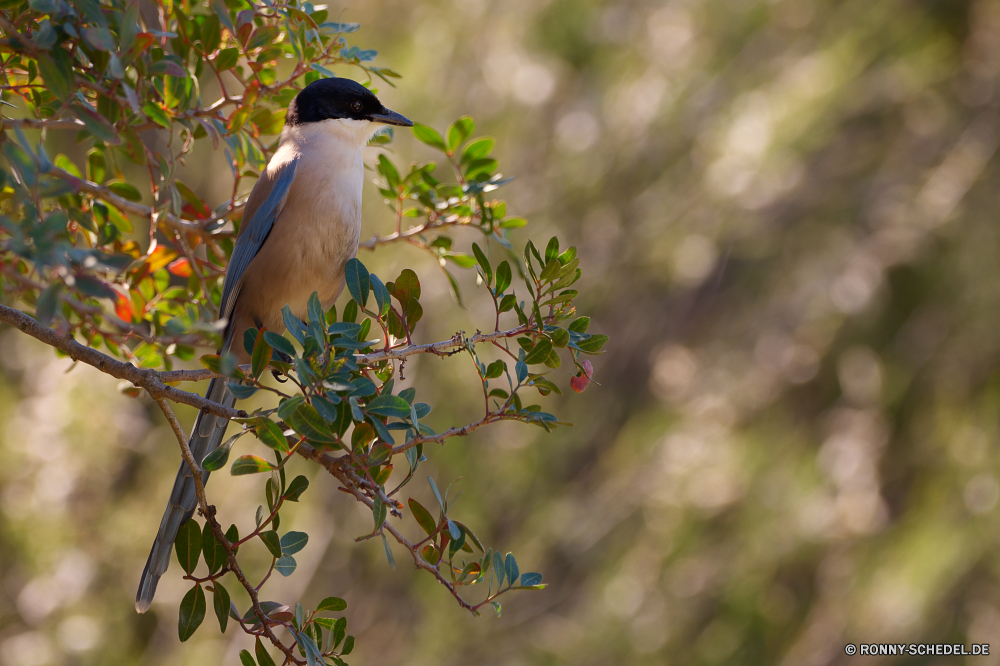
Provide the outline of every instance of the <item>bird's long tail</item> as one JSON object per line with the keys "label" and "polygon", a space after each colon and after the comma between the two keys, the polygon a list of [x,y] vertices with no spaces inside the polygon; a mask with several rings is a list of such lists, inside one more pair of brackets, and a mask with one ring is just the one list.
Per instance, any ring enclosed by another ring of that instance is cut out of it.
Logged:
{"label": "bird's long tail", "polygon": [[[197,504],[193,474],[187,464],[182,460],[166,508],[142,576],[135,603],[136,610],[141,614],[149,609],[159,580],[168,568],[174,543],[181,525],[193,515]],[[189,441],[189,446],[196,461],[200,464],[206,455],[219,446],[229,423],[227,419],[200,411],[197,417]],[[231,408],[235,402],[235,397],[226,389],[226,379],[215,378],[211,381],[205,398]],[[202,471],[202,483],[207,483],[209,472]]]}

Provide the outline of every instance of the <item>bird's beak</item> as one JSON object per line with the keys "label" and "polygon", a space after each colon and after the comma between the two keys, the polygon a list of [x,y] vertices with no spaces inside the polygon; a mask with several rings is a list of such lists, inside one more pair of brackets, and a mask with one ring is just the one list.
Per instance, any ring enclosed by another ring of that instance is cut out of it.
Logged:
{"label": "bird's beak", "polygon": [[400,114],[386,109],[383,113],[377,113],[373,114],[369,117],[372,122],[382,123],[384,124],[408,127],[412,127],[413,123],[408,119]]}

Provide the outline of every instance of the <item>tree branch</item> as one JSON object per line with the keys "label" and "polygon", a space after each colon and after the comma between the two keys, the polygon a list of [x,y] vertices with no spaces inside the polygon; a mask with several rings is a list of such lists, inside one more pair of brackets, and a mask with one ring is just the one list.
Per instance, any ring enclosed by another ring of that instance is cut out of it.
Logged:
{"label": "tree branch", "polygon": [[0,304],[0,321],[11,325],[46,344],[64,352],[75,361],[81,361],[98,369],[103,372],[116,378],[126,380],[148,392],[154,399],[161,398],[195,407],[215,415],[230,419],[247,417],[246,412],[221,405],[195,394],[176,389],[161,382],[155,370],[137,368],[130,363],[123,363],[92,348],[81,344],[74,339],[42,325],[29,316],[13,308]]}
{"label": "tree branch", "polygon": [[260,605],[257,591],[246,578],[236,560],[233,543],[229,542],[215,516],[215,507],[209,507],[202,477],[202,469],[195,459],[189,447],[187,438],[170,406],[163,397],[153,396],[163,412],[180,444],[182,457],[192,473],[195,486],[195,492],[201,512],[210,526],[215,537],[226,551],[229,568],[248,592],[255,612],[261,622],[265,636],[291,660],[298,663],[291,651],[280,642],[271,630],[268,617]]}

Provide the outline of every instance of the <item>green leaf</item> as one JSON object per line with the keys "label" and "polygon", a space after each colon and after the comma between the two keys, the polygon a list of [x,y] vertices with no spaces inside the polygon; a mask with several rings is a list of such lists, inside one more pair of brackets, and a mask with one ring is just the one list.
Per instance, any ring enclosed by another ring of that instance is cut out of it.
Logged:
{"label": "green leaf", "polygon": [[514,308],[516,301],[516,296],[513,294],[509,294],[504,296],[500,303],[497,310],[501,313],[508,311]]}
{"label": "green leaf", "polygon": [[374,524],[374,529],[377,531],[382,528],[385,522],[387,514],[387,507],[380,497],[376,496],[373,503],[372,509]]}
{"label": "green leaf", "polygon": [[295,570],[297,566],[297,563],[293,556],[289,555],[282,555],[275,563],[275,570],[284,577],[291,575]]}
{"label": "green leaf", "polygon": [[227,554],[224,547],[215,537],[211,529],[210,523],[206,521],[201,537],[202,537],[201,544],[205,560],[210,574],[217,573],[227,561]]}
{"label": "green leaf", "polygon": [[113,180],[104,185],[115,194],[129,201],[141,201],[142,197],[138,189],[129,183],[118,180]]}
{"label": "green leaf", "polygon": [[396,566],[395,560],[387,539],[384,533],[380,536],[382,536],[382,541],[386,558],[391,568],[395,570]]}
{"label": "green leaf", "polygon": [[[264,647],[258,636],[255,643],[255,652],[260,666],[275,666],[275,663]],[[217,2],[221,4],[221,0],[214,0]]]}
{"label": "green leaf", "polygon": [[429,484],[435,497],[438,502],[442,512],[445,512],[445,504],[437,485],[434,481],[432,477],[428,476]]}
{"label": "green leaf", "polygon": [[542,573],[526,572],[521,575],[520,581],[520,585],[524,587],[532,587],[541,583],[543,578]]}
{"label": "green leaf", "polygon": [[324,444],[338,444],[338,439],[330,429],[330,427],[314,407],[308,404],[301,404],[296,411],[287,418],[287,422],[299,433],[312,441]]}
{"label": "green leaf", "polygon": [[[239,541],[239,534],[238,529],[233,523],[225,534],[227,540],[232,544],[234,544]],[[238,548],[234,546],[234,555],[238,550]]]}
{"label": "green leaf", "polygon": [[36,303],[36,319],[42,324],[47,326],[52,321],[59,304],[59,296],[64,285],[60,282],[55,282],[45,289],[39,296]]}
{"label": "green leaf", "polygon": [[521,228],[527,225],[527,220],[523,218],[509,218],[500,222],[499,227],[505,229],[510,229]]}
{"label": "green leaf", "polygon": [[590,321],[590,317],[582,316],[573,321],[568,328],[569,331],[580,333],[585,333],[589,327]]}
{"label": "green leaf", "polygon": [[414,123],[412,130],[414,136],[420,141],[434,148],[435,148],[447,153],[447,149],[444,140],[438,131],[426,125],[418,123]]}
{"label": "green leaf", "polygon": [[309,486],[309,481],[304,475],[297,475],[286,487],[285,493],[283,496],[285,500],[297,502],[302,494]]}
{"label": "green leaf", "polygon": [[227,390],[237,399],[246,399],[253,396],[258,390],[256,386],[248,385],[237,382],[227,382]]}
{"label": "green leaf", "polygon": [[460,267],[466,269],[472,268],[477,264],[476,260],[473,256],[463,253],[445,253],[444,257],[458,265]]}
{"label": "green leaf", "polygon": [[378,316],[381,317],[386,314],[391,306],[390,299],[390,295],[387,289],[380,279],[375,274],[370,274],[369,278],[372,292],[375,298],[378,310],[377,311]]}
{"label": "green leaf", "polygon": [[62,48],[56,48],[51,51],[38,53],[36,57],[40,74],[46,85],[47,89],[63,102],[71,94],[74,83],[72,62],[67,51]]}
{"label": "green leaf", "polygon": [[216,68],[221,72],[231,69],[236,66],[239,58],[239,50],[234,47],[220,50],[216,58],[215,63]]}
{"label": "green leaf", "polygon": [[497,360],[491,363],[490,363],[486,370],[484,378],[487,379],[491,379],[499,377],[503,374],[506,368],[505,364],[503,360]]}
{"label": "green leaf", "polygon": [[493,567],[497,580],[498,589],[501,588],[505,579],[505,566],[503,558],[499,552],[495,552],[493,555]]}
{"label": "green leaf", "polygon": [[270,553],[276,558],[282,557],[282,550],[279,536],[275,530],[267,530],[259,533],[258,535],[260,539],[265,545]]}
{"label": "green leaf", "polygon": [[284,337],[273,331],[265,331],[263,336],[265,341],[274,349],[294,358],[297,355],[294,347],[291,342]]}
{"label": "green leaf", "polygon": [[90,46],[96,50],[107,52],[115,51],[116,45],[115,40],[107,28],[86,28],[82,30],[84,41]]}
{"label": "green leaf", "polygon": [[479,246],[473,242],[472,247],[477,262],[482,270],[487,286],[491,285],[493,277],[493,272],[489,260]]}
{"label": "green leaf", "polygon": [[159,106],[151,101],[147,101],[142,108],[143,113],[152,121],[166,129],[170,129],[172,124],[169,115]]}
{"label": "green leaf", "polygon": [[308,534],[302,532],[290,531],[281,537],[280,541],[282,554],[292,555],[302,550],[307,544],[309,539]]}
{"label": "green leaf", "polygon": [[474,160],[484,158],[493,150],[495,143],[494,139],[487,137],[483,137],[475,140],[470,143],[465,147],[461,160],[461,164],[466,164]]}
{"label": "green leaf", "polygon": [[512,274],[510,266],[507,261],[503,261],[498,267],[496,273],[495,295],[503,294],[512,281]]}
{"label": "green leaf", "polygon": [[258,335],[256,341],[251,358],[252,375],[255,379],[259,377],[270,362],[272,355],[272,348],[263,335]]}
{"label": "green leaf", "polygon": [[437,527],[436,523],[429,512],[420,504],[415,499],[409,498],[408,504],[415,519],[424,531],[430,536],[435,532]]}
{"label": "green leaf", "polygon": [[289,451],[286,437],[278,424],[268,418],[260,417],[255,424],[256,434],[259,440],[273,450],[285,452]]}
{"label": "green leaf", "polygon": [[346,656],[350,654],[353,650],[355,645],[355,636],[347,636],[344,642],[343,648],[342,648],[340,653],[342,656]]}
{"label": "green leaf", "polygon": [[267,461],[257,456],[251,455],[245,455],[238,458],[231,466],[230,470],[231,476],[239,476],[271,471],[277,468]]}
{"label": "green leaf", "polygon": [[515,558],[512,553],[507,553],[504,564],[504,567],[507,578],[509,584],[512,585],[516,582],[519,576],[519,570]]}
{"label": "green leaf", "polygon": [[87,130],[97,139],[112,145],[119,145],[123,142],[115,128],[108,120],[90,107],[86,105],[79,104],[75,104],[70,107],[76,116],[83,122]]}
{"label": "green leaf", "polygon": [[474,120],[468,116],[463,116],[449,127],[447,134],[448,140],[448,154],[454,154],[464,141],[471,135],[475,128]]}
{"label": "green leaf", "polygon": [[204,620],[206,614],[207,606],[205,595],[200,583],[198,583],[183,597],[179,610],[179,616],[178,629],[180,641],[184,642],[190,638]]}
{"label": "green leaf", "polygon": [[347,286],[352,297],[362,308],[365,306],[370,289],[369,272],[358,258],[351,258],[345,266],[345,277]]}
{"label": "green leaf", "polygon": [[316,612],[340,612],[345,610],[348,606],[347,602],[341,598],[333,597],[327,597],[320,602],[316,609]]}
{"label": "green leaf", "polygon": [[220,625],[220,631],[224,634],[228,623],[231,605],[231,599],[229,594],[225,587],[216,578],[212,583],[214,589],[213,596],[213,601],[214,609]]}
{"label": "green leaf", "polygon": [[554,347],[561,348],[566,347],[570,339],[570,335],[567,330],[559,328],[549,334]]}
{"label": "green leaf", "polygon": [[501,617],[502,609],[500,602],[496,601],[491,601],[490,604],[494,609],[498,617]]}
{"label": "green leaf", "polygon": [[609,339],[607,335],[600,334],[590,335],[587,339],[575,343],[575,346],[584,352],[593,354],[599,352]]}
{"label": "green leaf", "polygon": [[553,349],[553,345],[549,340],[542,338],[535,345],[525,358],[523,362],[529,365],[543,363],[548,359]]}
{"label": "green leaf", "polygon": [[239,655],[242,666],[257,666],[257,664],[253,657],[248,650],[244,649],[240,651]]}
{"label": "green leaf", "polygon": [[198,565],[202,551],[202,532],[197,522],[189,518],[179,529],[175,542],[175,550],[179,563],[186,573],[190,575]]}
{"label": "green leaf", "polygon": [[384,416],[393,416],[401,418],[407,418],[410,414],[410,404],[404,399],[398,396],[386,395],[380,395],[370,401],[365,408],[367,412],[377,414]]}

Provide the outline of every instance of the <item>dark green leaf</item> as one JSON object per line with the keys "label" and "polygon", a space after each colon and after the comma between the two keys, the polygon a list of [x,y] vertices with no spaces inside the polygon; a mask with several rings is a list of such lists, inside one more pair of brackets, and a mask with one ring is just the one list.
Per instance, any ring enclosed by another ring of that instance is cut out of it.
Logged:
{"label": "dark green leaf", "polygon": [[300,344],[304,344],[305,338],[305,328],[302,323],[291,311],[287,304],[282,308],[283,321],[287,329]]}
{"label": "dark green leaf", "polygon": [[369,272],[358,258],[351,258],[345,266],[345,274],[346,284],[353,299],[363,308],[366,304],[370,289]]}
{"label": "dark green leaf", "polygon": [[287,418],[287,422],[299,433],[312,441],[324,444],[335,444],[339,441],[326,422],[314,407],[308,404],[302,404],[296,411]]}
{"label": "dark green leaf", "polygon": [[512,274],[510,266],[507,261],[502,261],[498,267],[496,273],[496,279],[495,292],[498,296],[503,293],[511,283],[512,279]]}
{"label": "dark green leaf", "polygon": [[549,340],[542,338],[535,345],[525,358],[524,363],[528,365],[543,363],[549,358],[553,348],[552,344]]}
{"label": "dark green leaf", "polygon": [[436,523],[429,512],[415,500],[410,497],[408,504],[415,519],[424,531],[430,536],[435,532],[437,527]]}
{"label": "dark green leaf", "polygon": [[570,339],[569,331],[560,328],[550,333],[550,338],[554,347],[561,348],[566,347]]}
{"label": "dark green leaf", "polygon": [[279,403],[278,412],[277,412],[280,419],[288,419],[291,414],[293,414],[304,401],[304,397],[300,395],[297,395],[290,398],[285,398]]}
{"label": "dark green leaf", "polygon": [[372,292],[375,298],[378,310],[377,311],[378,316],[381,317],[387,313],[391,305],[389,293],[382,281],[376,275],[372,274],[369,277]]}
{"label": "dark green leaf", "polygon": [[506,368],[505,364],[503,360],[497,360],[489,364],[486,371],[485,378],[490,379],[500,377],[504,372]]}
{"label": "dark green leaf", "polygon": [[282,556],[282,551],[279,537],[276,531],[272,530],[266,530],[259,533],[259,537],[273,557],[278,558]]}
{"label": "dark green leaf", "polygon": [[380,497],[376,496],[373,503],[372,509],[374,524],[374,529],[377,531],[381,529],[386,519],[387,513],[387,507],[381,499]]}
{"label": "dark green leaf", "polygon": [[288,447],[287,440],[279,425],[273,421],[264,417],[260,417],[255,424],[257,438],[271,449],[284,452],[288,452]]}
{"label": "dark green leaf", "polygon": [[576,343],[576,347],[585,352],[590,353],[597,353],[606,343],[609,339],[607,335],[600,334],[596,334],[590,336],[586,339]]}
{"label": "dark green leaf", "polygon": [[491,285],[493,277],[493,273],[492,268],[488,259],[480,247],[476,243],[472,243],[472,248],[476,259],[482,271],[487,286]]}
{"label": "dark green leaf", "polygon": [[224,633],[228,623],[231,605],[231,599],[227,590],[218,580],[214,580],[212,584],[214,588],[213,599],[213,603],[215,612],[219,621],[221,633]]}
{"label": "dark green leaf", "polygon": [[298,501],[302,493],[308,488],[309,482],[306,476],[298,475],[287,486],[283,496],[286,501]]}
{"label": "dark green leaf", "polygon": [[243,400],[253,396],[258,390],[256,386],[248,385],[236,382],[227,382],[227,390],[237,399]]}
{"label": "dark green leaf", "polygon": [[334,597],[327,597],[320,602],[316,609],[317,612],[340,612],[346,609],[348,605],[347,602],[340,598]]}
{"label": "dark green leaf", "polygon": [[308,542],[309,538],[307,534],[303,532],[290,531],[281,537],[280,541],[282,554],[292,555],[302,550]]}
{"label": "dark green leaf", "polygon": [[572,322],[568,328],[569,331],[580,333],[585,333],[589,327],[590,321],[590,317],[583,316],[578,318]]}
{"label": "dark green leaf", "polygon": [[225,549],[222,545],[215,537],[211,529],[210,523],[206,521],[202,534],[202,549],[206,563],[210,574],[213,574],[220,570],[227,561],[227,555]]}
{"label": "dark green leaf", "polygon": [[181,642],[188,640],[204,620],[207,609],[205,594],[200,584],[196,584],[183,598],[179,610],[178,632]]}
{"label": "dark green leaf", "polygon": [[179,528],[175,542],[175,549],[178,560],[181,566],[187,574],[191,574],[199,563],[202,551],[202,532],[197,522],[190,518]]}
{"label": "dark green leaf", "polygon": [[512,553],[507,553],[504,564],[505,573],[509,584],[511,585],[515,584],[519,576],[518,566]]}
{"label": "dark green leaf", "polygon": [[370,401],[366,406],[366,411],[384,416],[393,416],[401,418],[407,418],[410,414],[410,404],[404,399],[398,396],[386,395],[380,395]]}
{"label": "dark green leaf", "polygon": [[240,651],[239,655],[242,666],[257,666],[257,664],[253,657],[248,650],[245,649]]}
{"label": "dark green leaf", "polygon": [[[255,643],[255,652],[260,666],[275,666],[275,663],[264,647],[258,636]],[[221,0],[213,0],[218,3],[221,4]],[[253,609],[251,606],[251,612]]]}
{"label": "dark green leaf", "polygon": [[505,579],[505,566],[503,558],[499,552],[495,552],[493,555],[493,565],[494,573],[497,578],[498,589],[501,588]]}
{"label": "dark green leaf", "polygon": [[39,72],[47,87],[58,98],[64,101],[71,94],[74,84],[72,62],[67,51],[62,48],[56,48],[51,51],[36,54]]}

